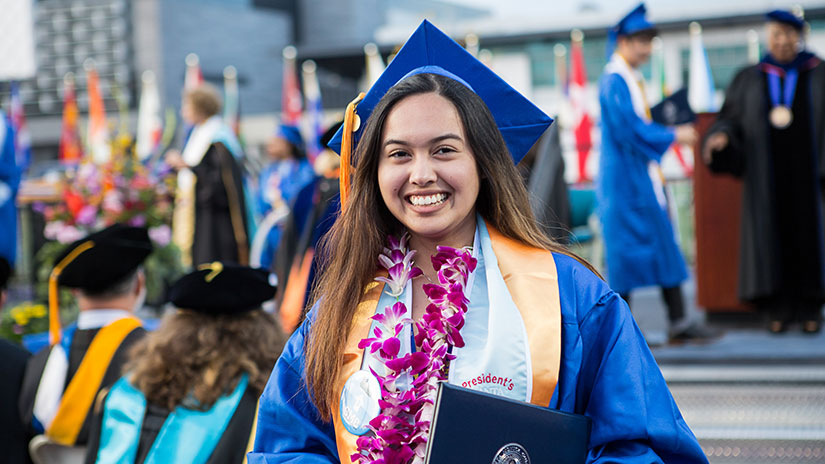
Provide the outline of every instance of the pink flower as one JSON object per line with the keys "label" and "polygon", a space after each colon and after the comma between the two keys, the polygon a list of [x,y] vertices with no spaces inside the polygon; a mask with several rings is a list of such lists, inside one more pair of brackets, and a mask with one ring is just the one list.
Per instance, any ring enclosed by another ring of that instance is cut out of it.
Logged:
{"label": "pink flower", "polygon": [[61,243],[71,243],[84,237],[86,235],[76,227],[69,225],[63,225],[57,232],[55,236],[56,240]]}
{"label": "pink flower", "polygon": [[163,224],[158,226],[152,227],[148,229],[148,233],[151,240],[160,247],[164,247],[170,243],[171,239],[171,229],[167,224]]}
{"label": "pink flower", "polygon": [[76,223],[86,226],[92,226],[95,222],[97,218],[97,208],[93,205],[87,204],[81,208],[76,217]]}
{"label": "pink flower", "polygon": [[376,277],[376,281],[384,282],[389,288],[389,294],[394,297],[398,298],[403,292],[408,281],[422,275],[422,271],[413,265],[413,259],[415,255],[415,250],[406,250],[407,234],[404,234],[399,241],[392,236],[389,237],[391,247],[389,249],[385,248],[384,253],[379,255],[379,262],[388,272],[389,277]]}
{"label": "pink flower", "polygon": [[141,227],[145,225],[146,223],[146,218],[145,216],[141,214],[137,214],[128,221],[128,225],[137,227]]}

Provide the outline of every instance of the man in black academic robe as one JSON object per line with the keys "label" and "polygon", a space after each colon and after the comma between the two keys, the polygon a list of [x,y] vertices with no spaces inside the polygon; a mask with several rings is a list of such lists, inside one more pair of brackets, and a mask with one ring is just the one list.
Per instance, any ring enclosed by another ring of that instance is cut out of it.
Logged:
{"label": "man in black academic robe", "polygon": [[[145,295],[145,278],[140,266],[153,249],[146,228],[115,225],[90,235],[67,246],[55,262],[65,264],[57,273],[57,283],[73,289],[80,312],[67,351],[68,364],[62,385],[48,385],[53,388],[59,388],[64,394],[87,356],[95,356],[89,349],[96,337],[105,327],[127,318],[133,318],[133,312],[142,305]],[[23,421],[29,428],[29,438],[48,429],[48,424],[41,423],[34,411],[42,378],[49,378],[44,372],[56,346],[61,345],[60,341],[34,355],[27,364],[20,396],[19,411]],[[106,367],[100,385],[93,385],[82,378],[83,385],[95,389],[94,395],[109,387],[120,377],[131,346],[146,334],[142,327],[136,327],[126,334],[109,359],[102,360]],[[92,414],[90,408],[77,434],[73,446],[85,445],[88,438]],[[61,334],[65,339],[70,331],[68,326]]]}
{"label": "man in black academic robe", "polygon": [[803,323],[803,331],[813,333],[820,329],[821,305],[825,302],[823,224],[823,190],[825,142],[825,64],[817,57],[801,48],[801,32],[805,24],[798,16],[784,11],[773,11],[767,15],[768,54],[757,64],[741,70],[730,85],[717,122],[712,126],[705,140],[703,156],[712,171],[741,177],[744,182],[738,292],[741,300],[752,302],[769,314],[771,332],[782,332],[795,317]]}
{"label": "man in black academic robe", "polygon": [[[0,364],[0,449],[3,453],[2,462],[10,464],[23,464],[29,462],[28,458],[26,429],[20,418],[17,405],[26,363],[31,354],[21,347],[7,340],[0,338],[0,356],[2,360]],[[0,311],[2,311],[6,298],[7,283],[11,273],[11,268],[6,258],[0,257]]]}

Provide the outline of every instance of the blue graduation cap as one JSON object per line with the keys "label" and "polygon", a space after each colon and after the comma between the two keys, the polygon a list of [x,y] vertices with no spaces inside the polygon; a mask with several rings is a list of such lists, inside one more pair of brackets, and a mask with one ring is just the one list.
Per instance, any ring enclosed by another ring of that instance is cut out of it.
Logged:
{"label": "blue graduation cap", "polygon": [[[474,91],[487,105],[505,141],[513,160],[517,164],[553,121],[553,120],[452,39],[425,19],[404,45],[363,99],[354,109],[361,122],[352,134],[353,151],[363,133],[366,121],[377,104],[390,88],[407,77],[416,74],[429,73],[438,74],[452,78]],[[327,145],[341,154],[345,124],[333,137]],[[352,165],[356,164],[358,160],[352,160]]]}
{"label": "blue graduation cap", "polygon": [[282,138],[290,143],[294,146],[303,151],[305,149],[304,145],[304,141],[298,128],[295,126],[284,124],[280,124],[277,129],[275,135],[278,137]]}
{"label": "blue graduation cap", "polygon": [[790,25],[800,32],[804,27],[804,19],[801,14],[795,14],[795,12],[777,9],[769,12],[765,16],[766,21],[774,21]]}
{"label": "blue graduation cap", "polygon": [[641,3],[628,13],[613,27],[608,32],[607,53],[608,57],[612,55],[618,37],[630,35],[645,31],[650,31],[655,30],[655,25],[647,20],[646,15],[647,10],[644,3]]}

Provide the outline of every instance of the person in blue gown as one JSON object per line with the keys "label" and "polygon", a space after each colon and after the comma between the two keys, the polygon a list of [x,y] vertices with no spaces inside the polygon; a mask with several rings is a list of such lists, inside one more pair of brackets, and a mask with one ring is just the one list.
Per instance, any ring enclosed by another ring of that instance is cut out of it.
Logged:
{"label": "person in blue gown", "polygon": [[14,132],[10,120],[0,111],[0,257],[5,258],[13,267],[15,263],[17,240],[17,217],[16,198],[21,174],[15,160],[15,151]]}
{"label": "person in blue gown", "polygon": [[[311,165],[306,157],[305,144],[299,130],[296,126],[281,124],[269,139],[266,145],[266,153],[270,160],[269,164],[264,168],[259,177],[259,191],[257,200],[258,212],[264,218],[271,214],[277,214],[281,211],[287,212],[296,207],[304,209],[310,206],[305,204],[295,205],[295,201],[300,191],[314,180],[315,176]],[[269,230],[266,241],[260,257],[260,266],[271,269],[283,230],[282,225],[276,225]]]}
{"label": "person in blue gown", "polygon": [[[351,113],[329,145],[342,151],[342,179],[351,163],[355,166],[351,188],[342,184],[342,213],[322,242],[323,269],[313,295],[313,309],[288,342],[260,399],[255,445],[248,457],[249,463],[349,463],[357,448],[358,433],[363,432],[363,414],[341,414],[341,404],[368,404],[357,388],[348,389],[348,379],[370,378],[376,355],[358,348],[360,340],[371,332],[371,317],[398,300],[408,302],[407,316],[419,321],[428,302],[422,285],[437,279],[432,268],[421,264],[423,276],[408,281],[397,298],[372,281],[376,274],[376,258],[385,245],[386,235],[407,233],[417,261],[425,264],[439,245],[468,249],[479,263],[465,289],[469,307],[461,332],[466,344],[453,350],[448,382],[535,405],[588,416],[593,422],[585,460],[595,463],[707,463],[706,457],[682,416],[625,302],[595,272],[590,265],[544,236],[531,213],[527,193],[515,165],[553,121],[428,21],[423,22],[354,111],[362,122],[351,134],[356,145],[351,159],[341,136],[355,116]],[[409,323],[399,333],[400,353],[417,351]],[[507,387],[476,381],[480,372],[508,379]]]}
{"label": "person in blue gown", "polygon": [[630,304],[631,291],[640,287],[659,286],[668,309],[671,338],[691,338],[709,335],[707,329],[686,317],[680,285],[688,276],[684,259],[678,246],[668,210],[668,200],[659,163],[673,142],[692,145],[696,137],[691,125],[667,127],[652,121],[644,89],[643,78],[638,68],[649,59],[656,30],[645,18],[645,7],[642,3],[621,20],[610,32],[610,39],[616,46],[599,84],[599,99],[601,110],[602,146],[597,184],[600,217],[606,251],[607,276],[612,288]]}

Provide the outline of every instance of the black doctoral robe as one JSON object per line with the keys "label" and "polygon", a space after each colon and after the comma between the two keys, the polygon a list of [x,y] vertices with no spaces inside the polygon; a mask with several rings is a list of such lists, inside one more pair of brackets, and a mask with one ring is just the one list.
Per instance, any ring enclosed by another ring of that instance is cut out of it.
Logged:
{"label": "black doctoral robe", "polygon": [[[46,348],[34,355],[29,361],[26,367],[20,399],[19,407],[23,422],[29,427],[29,439],[38,433],[33,426],[33,409],[38,386],[52,348]],[[139,327],[129,333],[115,352],[105,372],[99,391],[110,387],[121,377],[123,365],[127,362],[129,349],[146,334],[146,330]],[[70,345],[69,362],[66,382],[63,387],[64,392],[69,383],[79,368],[82,360],[99,329],[88,329],[86,330],[76,330]],[[76,440],[76,445],[80,446],[85,445],[88,439],[91,420],[93,415],[90,409]]]}
{"label": "black doctoral robe", "polygon": [[1,338],[0,341],[0,391],[0,449],[3,453],[2,462],[10,464],[21,464],[29,462],[28,453],[28,443],[26,429],[21,419],[18,409],[18,402],[20,395],[22,382],[27,360],[31,357],[30,353],[21,347]]}
{"label": "black doctoral robe", "polygon": [[[787,129],[776,129],[769,121],[771,106],[764,62],[741,70],[731,83],[717,121],[707,133],[725,132],[731,141],[725,150],[715,153],[709,167],[716,173],[728,173],[743,179],[744,185],[740,238],[739,299],[755,302],[792,301],[815,305],[825,302],[823,227],[822,220],[825,141],[825,65],[814,56],[804,52],[797,58],[800,62],[798,84],[792,105],[793,121]],[[779,88],[784,88],[784,77]]]}
{"label": "black doctoral robe", "polygon": [[[222,435],[205,464],[241,464],[246,454],[253,426],[259,393],[247,388],[240,400]],[[138,446],[134,464],[140,464],[144,463],[170,411],[164,408],[151,404],[147,404],[146,413],[143,418]],[[97,458],[102,424],[102,407],[99,411],[95,411],[90,437],[87,447],[86,464],[94,464]],[[179,446],[188,446],[185,442]]]}
{"label": "black doctoral robe", "polygon": [[195,186],[195,212],[194,235],[192,245],[192,262],[194,266],[203,263],[222,261],[248,264],[248,235],[242,171],[238,163],[228,149],[220,142],[212,143],[199,164],[191,168],[197,179]]}

